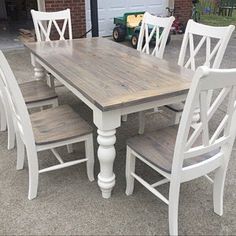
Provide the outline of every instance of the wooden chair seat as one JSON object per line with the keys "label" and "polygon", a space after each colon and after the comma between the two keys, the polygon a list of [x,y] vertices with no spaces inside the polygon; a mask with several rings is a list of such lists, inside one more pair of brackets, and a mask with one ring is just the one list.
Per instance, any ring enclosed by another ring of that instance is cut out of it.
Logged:
{"label": "wooden chair seat", "polygon": [[50,88],[46,83],[46,82],[38,80],[39,81],[32,81],[24,83],[19,85],[25,101],[26,103],[27,104],[37,102],[44,101],[57,98],[57,94],[55,93],[54,89]]}
{"label": "wooden chair seat", "polygon": [[183,112],[184,108],[184,103],[179,103],[175,104],[172,104],[164,106],[175,112]]}
{"label": "wooden chair seat", "polygon": [[80,117],[78,113],[74,112],[72,108],[66,105],[64,105],[52,109],[44,110],[40,112],[35,113],[30,116],[35,137],[35,141],[37,145],[41,145],[48,144],[65,140],[79,137],[88,134],[92,133],[93,129],[89,124]]}
{"label": "wooden chair seat", "polygon": [[[145,159],[162,170],[168,173],[171,173],[172,164],[177,133],[178,131],[178,125],[174,125],[169,127],[158,130],[157,131],[137,136],[132,138],[127,141],[127,145],[138,154]],[[212,152],[205,155],[193,158],[188,159],[184,161],[184,167],[194,164],[212,157],[216,153],[212,153]],[[200,144],[201,140],[198,139],[195,143],[195,145]]]}

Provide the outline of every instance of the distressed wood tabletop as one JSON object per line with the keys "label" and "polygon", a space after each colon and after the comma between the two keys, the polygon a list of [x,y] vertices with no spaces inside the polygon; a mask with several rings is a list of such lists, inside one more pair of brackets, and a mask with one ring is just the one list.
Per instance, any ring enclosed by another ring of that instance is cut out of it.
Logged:
{"label": "distressed wood tabletop", "polygon": [[116,43],[109,39],[101,38],[88,38],[86,39],[78,39],[62,41],[55,41],[35,43],[29,43],[25,46],[37,57],[64,80],[76,89],[91,102],[102,111],[107,111],[144,103],[187,93],[190,87],[193,72],[172,63],[137,51],[132,48]]}

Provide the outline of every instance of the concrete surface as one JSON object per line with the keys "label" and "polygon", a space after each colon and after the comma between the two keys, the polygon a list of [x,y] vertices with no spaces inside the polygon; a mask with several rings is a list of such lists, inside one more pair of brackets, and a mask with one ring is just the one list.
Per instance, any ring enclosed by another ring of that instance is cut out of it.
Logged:
{"label": "concrete surface", "polygon": [[[112,198],[107,200],[103,199],[96,182],[90,183],[87,178],[84,164],[77,166],[40,175],[38,197],[32,201],[27,200],[28,179],[27,162],[23,171],[15,171],[16,161],[16,150],[7,151],[7,132],[0,133],[0,235],[7,235],[98,235],[168,235],[168,207],[136,181],[134,194],[128,198],[125,194],[125,141],[129,137],[137,134],[138,126],[137,114],[128,115],[128,122],[124,123],[117,131],[117,156],[115,161],[116,185],[113,191]],[[225,190],[224,215],[220,217],[213,213],[212,186],[205,178],[200,178],[190,182],[182,184],[180,197],[179,218],[179,234],[192,235],[232,235],[236,233],[236,154],[233,150],[227,176]],[[24,50],[5,51],[5,53],[19,82],[33,79],[33,72],[28,51]],[[58,90],[61,104],[69,104],[80,113],[83,118],[92,123],[92,111],[82,103],[63,87]],[[146,131],[148,131],[172,124],[173,120],[172,114],[162,112],[148,117]],[[227,50],[222,67],[227,68],[236,67],[236,38],[234,34]],[[171,44],[166,49],[165,58],[176,63],[178,57],[182,36],[172,36]],[[138,161],[137,170],[139,174],[154,182],[161,177]],[[51,152],[43,152],[38,156],[41,168],[57,162]],[[83,145],[76,145],[72,157],[82,157],[84,153]],[[164,195],[168,195],[168,185],[163,185],[160,190]],[[65,159],[71,157],[66,152],[65,147],[60,150]],[[99,164],[96,157],[95,170],[96,177],[99,170]],[[216,126],[219,120],[220,114],[214,120],[212,128]],[[94,134],[95,148],[97,149],[95,130]]]}

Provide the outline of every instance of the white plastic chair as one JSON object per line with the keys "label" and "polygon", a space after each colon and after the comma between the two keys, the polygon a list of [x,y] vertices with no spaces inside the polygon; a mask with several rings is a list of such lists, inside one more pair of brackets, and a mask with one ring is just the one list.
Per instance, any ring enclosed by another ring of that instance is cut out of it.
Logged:
{"label": "white plastic chair", "polygon": [[[34,113],[30,116],[29,115],[25,102],[19,87],[9,65],[2,52],[0,52],[0,61],[1,81],[4,86],[7,100],[10,108],[16,133],[17,147],[17,170],[22,169],[24,164],[25,148],[27,153],[29,172],[29,189],[28,198],[31,200],[37,196],[38,178],[39,173],[42,173],[67,167],[78,164],[83,162],[87,162],[87,173],[90,181],[94,181],[94,175],[93,171],[94,165],[94,156],[93,141],[92,128],[76,113],[68,106],[60,106],[55,108],[44,110],[40,112]],[[63,146],[69,145],[80,142],[85,142],[86,157],[82,159],[66,162],[65,163],[55,148]],[[59,162],[59,164],[43,169],[39,170],[37,153],[46,150],[51,150]]]}
{"label": "white plastic chair", "polygon": [[[216,214],[223,215],[223,195],[225,178],[228,164],[236,134],[236,106],[235,102],[236,96],[236,69],[222,70],[210,69],[204,66],[199,68],[196,72],[186,101],[179,127],[177,125],[161,129],[155,132],[144,134],[130,139],[127,143],[126,178],[127,181],[126,194],[129,195],[133,193],[134,185],[134,179],[137,180],[155,195],[167,204],[169,208],[169,231],[171,235],[178,235],[178,209],[180,184],[200,177],[205,175],[214,185],[213,190],[214,210]],[[135,161],[136,157],[153,169],[162,175],[164,179],[151,185],[135,173]],[[201,117],[198,128],[194,130],[191,125],[196,105],[200,104],[200,115]],[[155,187],[170,182],[169,193],[169,199],[163,196]],[[208,91],[216,90],[220,93],[212,102],[209,107],[206,102]],[[227,108],[223,117],[220,121],[217,113],[223,101],[227,103]],[[209,128],[212,120],[216,116],[220,123],[215,129]],[[207,174],[213,171],[215,171],[213,181]]]}
{"label": "white plastic chair", "polygon": [[[139,36],[137,48],[138,51],[143,52],[147,54],[150,54],[159,58],[162,60],[165,49],[170,31],[172,24],[175,19],[173,16],[169,17],[159,17],[149,14],[151,13],[145,12],[143,18]],[[139,115],[141,124],[142,117],[146,116],[145,115],[144,112],[140,112]],[[153,38],[155,38],[155,45],[153,48],[149,46],[153,42]],[[123,122],[127,120],[127,117],[126,115],[122,117]]]}
{"label": "white plastic chair", "polygon": [[[202,47],[205,45],[205,57],[204,61],[200,62],[200,65],[205,65],[210,68],[214,68],[216,69],[220,68],[221,63],[228,44],[231,36],[236,26],[231,25],[224,27],[215,27],[202,24],[194,22],[193,20],[189,20],[186,29],[181,48],[179,56],[178,65],[188,68],[195,71],[198,66],[196,62],[198,58],[197,57]],[[185,104],[173,104],[166,107],[170,109],[175,112],[175,124],[179,123],[180,117],[181,117],[184,105]],[[201,37],[201,38],[197,45],[194,40],[196,36]],[[198,112],[193,120],[198,121]],[[216,45],[212,44],[212,40],[217,40]]]}

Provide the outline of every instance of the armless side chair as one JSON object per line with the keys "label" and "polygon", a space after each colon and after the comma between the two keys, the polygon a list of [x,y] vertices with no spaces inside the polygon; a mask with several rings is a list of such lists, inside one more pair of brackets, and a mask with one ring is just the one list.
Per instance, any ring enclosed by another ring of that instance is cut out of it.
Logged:
{"label": "armless side chair", "polygon": [[[65,35],[67,34],[69,40],[73,39],[72,32],[71,16],[70,9],[66,9],[66,10],[54,12],[43,12],[32,10],[31,9],[31,13],[34,25],[36,36],[37,42],[47,41],[51,41],[57,35],[59,40],[66,40],[66,36]],[[55,78],[51,76],[53,75],[48,74],[48,85],[53,88],[55,88]]]}
{"label": "armless side chair", "polygon": [[[126,174],[127,185],[125,194],[129,195],[133,193],[134,185],[134,178],[138,181],[156,196],[169,206],[169,231],[171,235],[178,235],[178,212],[180,185],[185,182],[204,176],[213,184],[213,190],[214,212],[221,216],[223,213],[223,194],[226,175],[228,165],[236,135],[236,106],[235,102],[236,96],[236,69],[223,70],[215,69],[210,69],[205,66],[197,69],[185,104],[180,124],[158,130],[158,131],[137,136],[128,140],[127,145]],[[163,176],[164,178],[156,183],[150,184],[135,173],[135,159],[137,158]],[[198,127],[194,130],[191,125],[196,105],[199,105],[200,119]],[[170,183],[169,190],[169,200],[155,188],[166,183]],[[218,96],[212,100],[210,106],[206,103],[208,92],[213,90],[218,92]],[[222,119],[219,119],[217,111],[221,108],[222,103],[227,105]],[[215,128],[211,122],[216,116],[219,123]],[[207,175],[215,170],[213,180]]]}
{"label": "armless side chair", "polygon": [[[173,16],[169,17],[159,17],[149,14],[151,13],[145,12],[142,22],[137,46],[137,50],[139,51],[162,59],[165,49],[170,31],[172,24],[175,19]],[[139,115],[140,123],[140,127],[141,127],[144,121],[145,112],[140,112]],[[124,115],[122,118],[123,122],[127,120],[127,115]],[[149,47],[153,41],[153,37],[155,40],[153,47]]]}
{"label": "armless side chair", "polygon": [[[0,52],[0,71],[1,75],[0,80],[1,90],[4,91],[6,103],[5,103],[11,113],[16,134],[17,146],[17,170],[23,169],[25,154],[25,149],[27,155],[29,171],[29,186],[28,199],[33,199],[37,196],[38,182],[39,174],[67,167],[81,163],[86,161],[87,167],[87,173],[90,181],[94,181],[94,175],[93,171],[94,167],[94,155],[93,142],[92,127],[67,105],[45,110],[29,115],[22,93],[11,69],[7,61],[2,52]],[[65,162],[55,148],[68,145],[79,142],[85,142],[85,153],[86,157],[82,159]],[[50,149],[59,162],[59,164],[42,169],[39,169],[37,152],[45,151]]]}
{"label": "armless side chair", "polygon": [[[230,25],[227,27],[216,27],[205,25],[198,23],[194,22],[193,20],[189,20],[186,29],[180,52],[179,56],[178,65],[195,71],[199,65],[198,60],[199,62],[199,53],[205,44],[205,57],[203,61],[202,60],[200,65],[205,65],[211,68],[215,69],[219,69],[224,55],[231,36],[236,26]],[[180,104],[175,104],[167,106],[166,107],[175,112],[175,124],[179,123],[182,113],[184,105],[183,103],[178,103]],[[193,122],[196,122],[199,118],[199,114],[197,110],[194,119],[193,117]],[[199,41],[197,45],[194,39],[197,37],[201,37],[200,41]],[[215,40],[218,42],[214,45],[213,40]]]}
{"label": "armless side chair", "polygon": [[[26,104],[28,109],[35,108],[42,108],[46,106],[48,106],[53,107],[58,106],[58,97],[54,89],[50,88],[46,83],[42,81],[38,81],[34,80],[35,81],[31,81],[19,84],[19,86],[21,90]],[[8,149],[11,149],[15,147],[15,134],[13,126],[13,124],[9,118],[9,116],[4,113],[8,112],[3,108],[7,106],[5,106],[3,97],[1,91],[0,92],[0,109],[1,125],[0,130],[2,130],[3,131],[7,129],[8,133]],[[8,116],[8,120],[6,118]]]}

